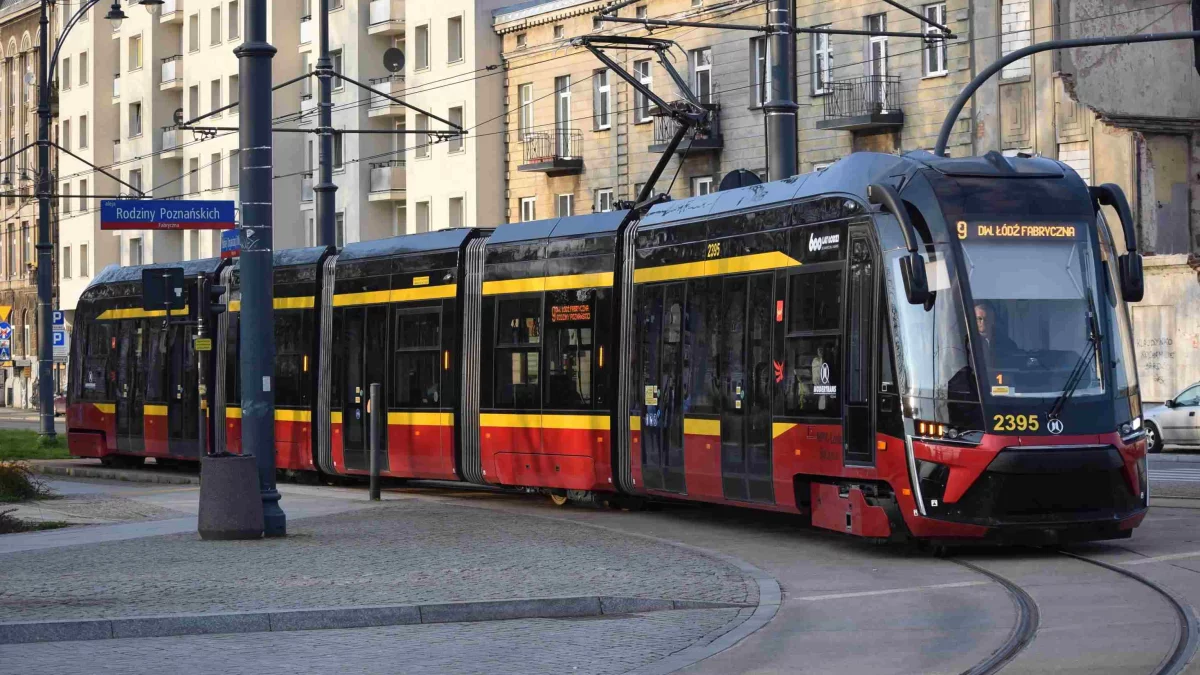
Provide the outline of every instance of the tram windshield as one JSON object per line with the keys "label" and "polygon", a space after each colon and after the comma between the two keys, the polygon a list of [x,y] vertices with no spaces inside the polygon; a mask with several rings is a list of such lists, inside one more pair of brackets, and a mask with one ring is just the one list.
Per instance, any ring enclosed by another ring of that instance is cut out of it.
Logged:
{"label": "tram windshield", "polygon": [[1086,225],[1081,223],[1048,225],[960,224],[961,251],[973,303],[967,314],[982,363],[977,364],[981,381],[990,395],[1019,398],[1057,396],[1065,390],[1076,368],[1082,371],[1074,392],[1077,397],[1104,393],[1105,379],[1100,352],[1103,320],[1098,313],[1100,302],[1108,297],[1104,289],[1098,287],[1095,256]]}

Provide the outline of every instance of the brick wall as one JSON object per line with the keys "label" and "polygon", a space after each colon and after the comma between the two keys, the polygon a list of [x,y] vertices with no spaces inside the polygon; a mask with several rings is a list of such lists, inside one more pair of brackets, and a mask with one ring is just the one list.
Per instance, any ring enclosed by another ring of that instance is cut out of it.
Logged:
{"label": "brick wall", "polygon": [[[1002,55],[1006,55],[1031,44],[1032,13],[1031,0],[1003,0],[1001,10],[1001,47]],[[1030,75],[1031,69],[1030,58],[1026,57],[1003,69],[1002,78],[1024,77]]]}

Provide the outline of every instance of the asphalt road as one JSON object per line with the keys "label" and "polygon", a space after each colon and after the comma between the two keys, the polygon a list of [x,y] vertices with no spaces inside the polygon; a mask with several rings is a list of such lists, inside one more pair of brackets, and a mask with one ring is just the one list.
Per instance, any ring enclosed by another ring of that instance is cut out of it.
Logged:
{"label": "asphalt road", "polygon": [[[0,408],[0,429],[10,429],[36,431],[40,430],[39,418],[37,412],[33,410],[21,409]],[[57,417],[55,421],[56,432],[65,433],[65,421],[63,417]]]}

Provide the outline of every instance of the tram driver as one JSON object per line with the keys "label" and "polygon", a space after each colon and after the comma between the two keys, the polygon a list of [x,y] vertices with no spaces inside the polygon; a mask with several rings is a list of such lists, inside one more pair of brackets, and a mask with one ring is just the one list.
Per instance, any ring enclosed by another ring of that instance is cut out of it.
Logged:
{"label": "tram driver", "polygon": [[997,330],[997,317],[995,308],[987,302],[977,302],[975,306],[975,316],[977,329],[989,365],[1005,360],[1020,351],[1015,342]]}

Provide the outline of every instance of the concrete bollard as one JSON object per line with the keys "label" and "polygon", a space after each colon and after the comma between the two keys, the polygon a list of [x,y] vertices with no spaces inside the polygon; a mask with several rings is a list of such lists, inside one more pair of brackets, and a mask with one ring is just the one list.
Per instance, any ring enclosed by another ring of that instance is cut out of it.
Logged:
{"label": "concrete bollard", "polygon": [[256,458],[252,455],[223,454],[201,457],[201,485],[199,505],[198,530],[201,537],[206,540],[228,540],[257,539],[263,537],[264,523],[262,500],[260,494]]}

